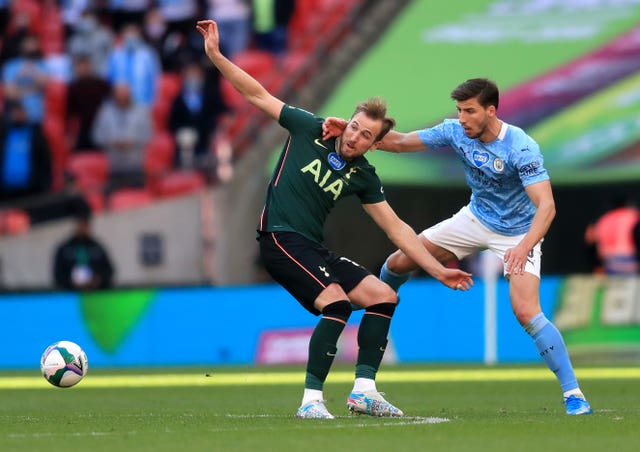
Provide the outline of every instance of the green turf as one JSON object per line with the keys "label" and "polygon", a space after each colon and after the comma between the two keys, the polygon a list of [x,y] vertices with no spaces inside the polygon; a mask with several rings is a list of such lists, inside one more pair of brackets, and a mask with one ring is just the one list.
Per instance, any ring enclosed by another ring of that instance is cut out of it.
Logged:
{"label": "green turf", "polygon": [[[39,384],[30,389],[10,389],[12,380],[27,374],[0,373],[0,451],[250,451],[330,451],[334,450],[455,451],[591,451],[608,450],[617,452],[637,450],[640,427],[640,379],[635,376],[610,379],[605,376],[582,379],[582,385],[596,412],[590,416],[571,417],[564,414],[557,384],[553,378],[532,378],[498,381],[487,371],[487,380],[477,381],[483,369],[458,367],[455,382],[446,381],[446,368],[414,367],[408,370],[438,373],[434,381],[384,382],[384,369],[380,375],[379,389],[386,392],[389,399],[405,411],[406,417],[401,419],[379,419],[347,415],[344,399],[351,385],[341,379],[328,383],[325,389],[328,409],[339,417],[332,421],[301,421],[293,417],[301,395],[301,385],[290,381],[284,384],[250,385],[242,383],[243,374],[238,375],[238,384],[209,384],[204,370],[170,370],[171,374],[195,375],[199,385],[177,384],[171,387],[95,387],[90,384],[92,377],[108,376],[110,372],[94,370],[76,388],[60,389]],[[234,369],[206,370],[213,376],[234,374]],[[476,375],[469,381],[460,377],[460,370]],[[406,367],[386,367],[400,376]]]}

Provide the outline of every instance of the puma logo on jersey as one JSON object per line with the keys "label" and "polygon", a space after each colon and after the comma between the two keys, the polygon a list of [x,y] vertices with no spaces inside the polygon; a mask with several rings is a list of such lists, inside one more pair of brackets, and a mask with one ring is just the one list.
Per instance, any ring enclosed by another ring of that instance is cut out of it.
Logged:
{"label": "puma logo on jersey", "polygon": [[319,266],[318,268],[323,272],[325,277],[329,277],[331,275],[326,271],[326,267]]}
{"label": "puma logo on jersey", "polygon": [[313,174],[314,182],[325,192],[332,193],[334,201],[338,199],[344,186],[344,182],[339,176],[333,180],[330,180],[333,173],[330,169],[323,170],[321,159],[315,159],[307,165],[301,168],[301,172]]}

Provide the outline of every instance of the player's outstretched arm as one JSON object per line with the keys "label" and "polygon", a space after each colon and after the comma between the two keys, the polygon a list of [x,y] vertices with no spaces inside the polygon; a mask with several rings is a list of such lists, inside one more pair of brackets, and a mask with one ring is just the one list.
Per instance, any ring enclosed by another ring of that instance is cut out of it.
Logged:
{"label": "player's outstretched arm", "polygon": [[[416,132],[403,133],[392,130],[387,133],[378,146],[378,149],[394,153],[423,151],[428,149],[422,142]],[[323,123],[323,141],[341,135],[349,122],[341,118],[333,117],[327,117]]]}
{"label": "player's outstretched arm", "polygon": [[472,275],[459,269],[450,269],[445,267],[427,251],[412,228],[399,218],[387,202],[383,201],[375,204],[363,204],[364,209],[385,232],[391,241],[418,265],[435,278],[448,287],[455,290],[468,290],[473,284]]}
{"label": "player's outstretched arm", "polygon": [[284,104],[281,100],[272,95],[256,80],[224,56],[221,52],[219,46],[219,34],[216,22],[212,20],[197,21],[197,29],[203,37],[206,54],[221,73],[245,99],[277,121]]}

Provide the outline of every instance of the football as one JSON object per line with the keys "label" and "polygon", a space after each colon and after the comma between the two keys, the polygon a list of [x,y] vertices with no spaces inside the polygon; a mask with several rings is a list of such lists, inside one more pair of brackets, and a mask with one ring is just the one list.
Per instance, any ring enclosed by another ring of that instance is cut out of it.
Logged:
{"label": "football", "polygon": [[49,346],[42,355],[40,366],[43,375],[48,382],[55,386],[64,388],[73,386],[79,382],[85,376],[88,369],[88,361],[85,353],[80,346],[75,343],[68,341],[59,341]]}

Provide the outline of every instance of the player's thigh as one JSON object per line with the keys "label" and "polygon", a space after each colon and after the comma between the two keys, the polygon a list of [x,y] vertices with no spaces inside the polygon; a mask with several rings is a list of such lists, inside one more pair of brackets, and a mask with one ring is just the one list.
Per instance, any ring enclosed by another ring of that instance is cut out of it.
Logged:
{"label": "player's thigh", "polygon": [[[507,250],[513,248],[518,245],[523,238],[524,234],[516,236],[508,236],[492,233],[492,234],[489,240],[489,249],[500,259],[503,264],[503,275],[508,278],[510,277],[506,270],[506,265],[504,261],[504,257]],[[539,278],[540,274],[542,256],[541,247],[542,241],[539,241],[529,252],[527,256],[527,261],[525,265],[524,271],[533,275]]]}
{"label": "player's thigh", "polygon": [[348,292],[348,296],[351,303],[361,308],[367,308],[373,305],[381,303],[391,303],[396,304],[398,299],[395,291],[385,283],[381,281],[376,277],[372,275],[368,275],[354,288]]}
{"label": "player's thigh", "polygon": [[467,206],[466,206],[451,217],[423,231],[420,236],[428,241],[431,245],[428,249],[439,261],[444,262],[455,259],[459,260],[469,255],[486,248],[491,231],[487,228],[472,214]]}
{"label": "player's thigh", "polygon": [[340,285],[347,295],[350,302],[356,306],[361,308],[365,308],[371,305],[385,301],[394,303],[397,298],[396,294],[387,284],[382,282],[367,269],[353,260],[330,252],[332,256],[329,260],[332,269],[337,276]]}
{"label": "player's thigh", "polygon": [[268,273],[309,311],[315,315],[319,315],[323,307],[328,303],[347,298],[346,294],[339,284],[338,275],[335,274],[327,260],[328,255],[323,247],[307,239],[299,234],[290,232],[282,232],[276,233],[270,232],[261,234],[259,239],[261,259]]}
{"label": "player's thigh", "polygon": [[528,323],[533,317],[541,312],[539,293],[540,285],[540,278],[530,273],[524,273],[510,276],[509,281],[509,291],[512,309],[517,319],[522,326]]}

